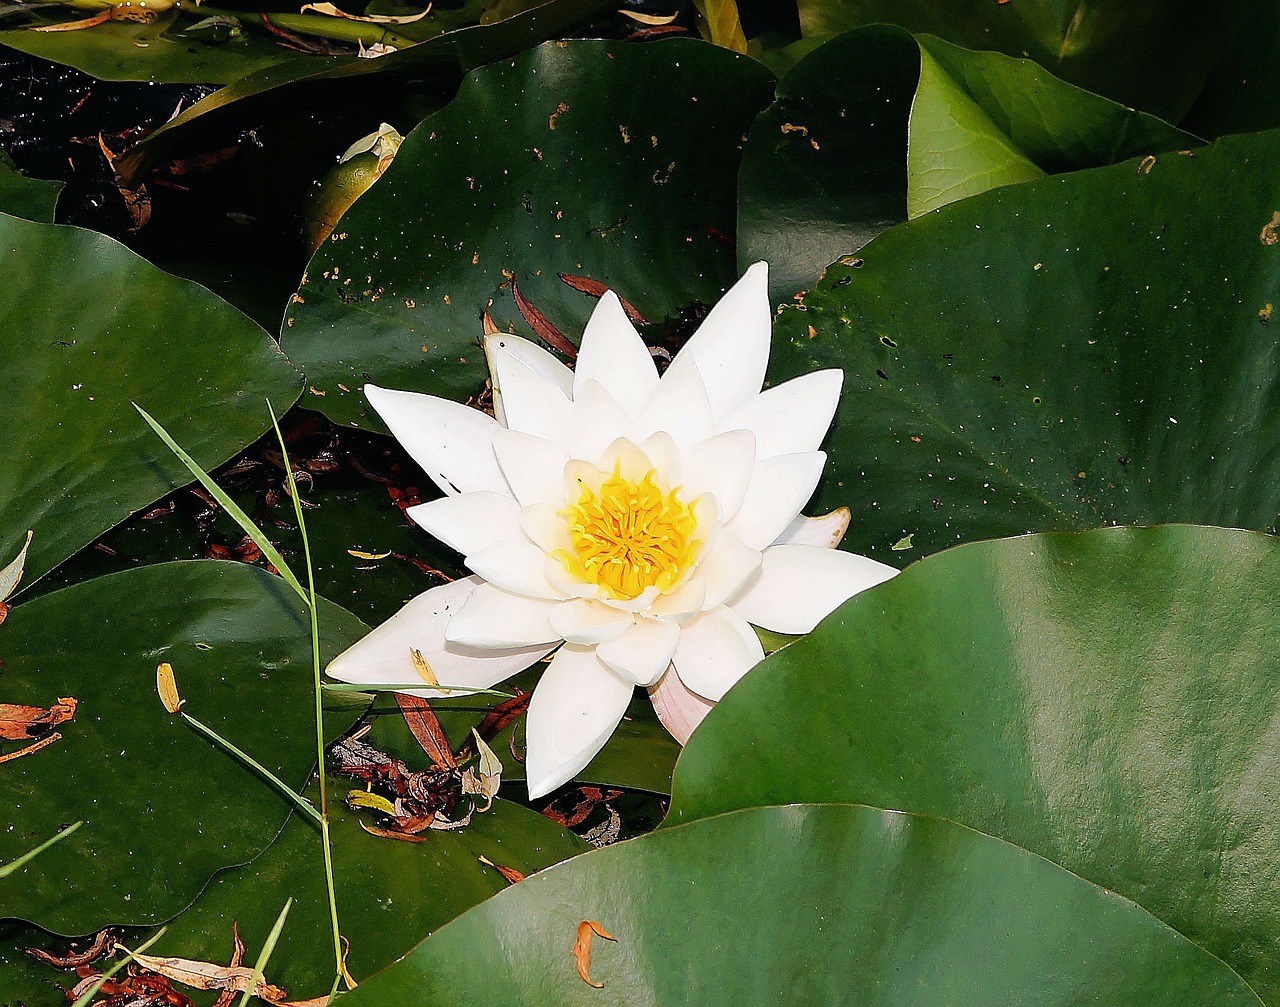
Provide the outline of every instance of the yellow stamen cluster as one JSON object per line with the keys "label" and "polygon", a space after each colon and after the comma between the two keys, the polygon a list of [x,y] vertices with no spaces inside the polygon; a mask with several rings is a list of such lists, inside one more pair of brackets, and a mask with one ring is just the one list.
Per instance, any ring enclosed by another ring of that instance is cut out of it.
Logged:
{"label": "yellow stamen cluster", "polygon": [[585,486],[578,501],[561,512],[568,522],[573,552],[563,551],[558,555],[571,577],[601,586],[615,599],[632,600],[652,586],[664,591],[672,587],[695,561],[702,542],[691,539],[698,523],[690,506],[681,500],[676,490],[665,492],[655,483],[653,470],[638,481],[629,480],[615,467],[613,474],[604,480],[597,493]]}

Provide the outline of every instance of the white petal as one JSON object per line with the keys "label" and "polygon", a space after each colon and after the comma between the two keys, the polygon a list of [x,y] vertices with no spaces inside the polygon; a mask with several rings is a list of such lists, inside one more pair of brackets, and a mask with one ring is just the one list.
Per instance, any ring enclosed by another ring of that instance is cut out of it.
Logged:
{"label": "white petal", "polygon": [[678,375],[687,368],[696,367],[705,383],[714,416],[722,420],[758,393],[762,386],[769,355],[772,325],[772,314],[768,294],[767,263],[759,262],[750,267],[734,286],[717,303],[687,343],[679,352],[663,376],[665,382],[674,372]]}
{"label": "white petal", "polygon": [[791,544],[799,544],[816,546],[831,549],[837,548],[848,529],[851,519],[851,513],[848,507],[841,507],[825,515],[810,517],[799,515],[775,541],[774,545]]}
{"label": "white petal", "polygon": [[561,638],[572,644],[591,646],[614,640],[625,632],[633,622],[633,615],[599,601],[587,600],[575,600],[557,605],[550,617],[551,624]]}
{"label": "white petal", "polygon": [[619,674],[640,686],[647,687],[658,681],[669,665],[680,635],[679,627],[674,623],[651,619],[639,619],[620,636],[597,647],[597,655],[603,662]]}
{"label": "white petal", "polygon": [[495,346],[490,359],[495,384],[500,386],[507,429],[518,430],[558,442],[564,442],[570,427],[571,401],[557,384],[531,369],[505,347]]}
{"label": "white petal", "polygon": [[408,508],[406,513],[418,525],[444,543],[465,556],[497,541],[511,536],[519,530],[520,506],[510,495],[484,491],[448,496]]}
{"label": "white petal", "polygon": [[635,440],[636,425],[633,415],[621,406],[599,381],[587,380],[576,388],[567,441],[567,445],[573,458],[596,461],[607,445],[621,437]]}
{"label": "white petal", "polygon": [[722,529],[697,569],[705,580],[705,598],[702,605],[702,609],[711,609],[723,605],[740,592],[761,567],[762,555],[760,551],[745,544],[732,533]]}
{"label": "white petal", "polygon": [[512,493],[519,502],[526,505],[551,500],[563,502],[564,471],[569,459],[569,453],[562,444],[549,439],[514,430],[498,430],[494,435],[493,450]]}
{"label": "white petal", "polygon": [[727,690],[764,657],[763,649],[757,636],[746,620],[728,608],[722,607],[705,612],[690,622],[683,624],[673,660],[676,670],[684,684],[698,695],[717,703]]}
{"label": "white petal", "polygon": [[617,295],[608,290],[601,298],[586,326],[574,369],[574,399],[587,380],[597,380],[625,410],[635,414],[658,383],[658,374],[651,355],[623,309]]}
{"label": "white petal", "polygon": [[617,675],[599,660],[594,649],[565,644],[559,650],[534,690],[526,720],[527,743],[526,772],[530,800],[540,797],[570,780],[585,768],[611,735],[625,712],[634,692],[633,684]]}
{"label": "white petal", "polygon": [[483,490],[505,493],[506,486],[492,449],[493,432],[500,428],[496,421],[485,413],[459,403],[424,394],[381,388],[368,383],[363,389],[367,398],[399,442],[443,492],[452,495]]}
{"label": "white petal", "polygon": [[823,619],[847,599],[896,575],[897,569],[868,558],[845,552],[815,546],[791,544],[776,546],[765,550],[760,576],[737,598],[731,602],[731,607],[750,623],[779,633],[800,634],[809,632]]}
{"label": "white petal", "polygon": [[682,487],[681,497],[687,501],[704,493],[710,493],[714,496],[723,520],[728,521],[737,513],[742,503],[754,469],[756,454],[755,436],[747,430],[733,430],[714,436],[694,446],[685,452],[670,476],[671,482]]}
{"label": "white petal", "polygon": [[662,431],[669,433],[678,448],[684,451],[705,440],[713,434],[712,412],[706,389],[696,366],[692,364],[676,372],[669,368],[647,400],[637,422],[637,428],[646,437],[655,432]]}
{"label": "white petal", "polygon": [[761,459],[783,454],[818,450],[829,428],[837,406],[844,375],[841,369],[829,369],[806,374],[764,391],[741,406],[722,424],[725,429],[750,429],[757,437],[757,456]]}
{"label": "white petal", "polygon": [[571,551],[573,547],[566,518],[560,513],[564,508],[563,502],[559,504],[553,503],[541,503],[529,505],[521,509],[519,520],[520,527],[533,543],[541,549],[549,556],[560,550]]}
{"label": "white petal", "polygon": [[751,546],[762,549],[774,542],[797,516],[816,488],[826,457],[821,451],[777,456],[757,462],[741,508],[732,520],[725,527]]}
{"label": "white petal", "polygon": [[496,351],[503,350],[524,364],[527,368],[560,388],[566,397],[572,394],[573,372],[550,353],[535,343],[517,336],[503,333],[495,333],[484,337],[484,349],[489,368],[495,416],[500,424],[506,425],[502,392],[497,379],[494,361]]}
{"label": "white petal", "polygon": [[531,665],[553,648],[549,645],[516,649],[484,650],[447,643],[444,637],[445,627],[480,583],[479,578],[466,578],[434,588],[414,598],[395,615],[333,660],[326,669],[328,676],[342,681],[375,685],[404,684],[403,691],[427,697],[438,697],[446,694],[427,688],[411,688],[424,684],[412,660],[411,649],[418,649],[441,684],[465,687],[447,695],[461,695],[469,688],[488,688]]}
{"label": "white petal", "polygon": [[680,623],[692,618],[703,610],[706,593],[705,578],[696,570],[686,581],[670,593],[657,597],[648,608],[648,613],[665,620]]}
{"label": "white petal", "polygon": [[686,744],[693,731],[716,705],[690,691],[681,681],[677,672],[672,666],[662,676],[656,685],[649,687],[649,695],[653,706],[661,722],[671,735],[682,745]]}
{"label": "white petal", "polygon": [[545,553],[531,542],[522,532],[518,537],[505,539],[466,556],[466,564],[476,574],[495,585],[511,592],[537,598],[562,600],[565,594],[553,586],[546,575],[548,561]]}
{"label": "white petal", "polygon": [[555,643],[564,638],[552,628],[549,617],[557,602],[526,597],[508,592],[489,584],[480,584],[445,627],[445,640],[452,643],[485,649],[513,648]]}

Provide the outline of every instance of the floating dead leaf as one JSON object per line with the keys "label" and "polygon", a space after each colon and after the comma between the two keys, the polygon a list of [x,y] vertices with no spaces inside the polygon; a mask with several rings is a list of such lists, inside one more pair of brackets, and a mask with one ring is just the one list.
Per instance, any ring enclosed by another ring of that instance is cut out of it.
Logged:
{"label": "floating dead leaf", "polygon": [[606,805],[607,819],[590,829],[582,835],[583,839],[595,848],[602,848],[617,842],[621,831],[621,817],[617,810],[611,806]]}
{"label": "floating dead leaf", "polygon": [[[234,919],[232,925],[233,949],[229,964],[233,968],[243,965],[246,948],[238,933],[238,924]],[[231,1007],[236,997],[236,991],[228,989],[220,992],[211,1007]]]}
{"label": "floating dead leaf", "polygon": [[116,943],[117,935],[112,929],[106,928],[97,933],[88,947],[80,952],[69,952],[65,955],[60,956],[38,948],[25,948],[24,953],[42,963],[56,968],[73,969],[88,965],[98,958],[113,951]]}
{"label": "floating dead leaf", "polygon": [[436,769],[454,769],[457,765],[447,738],[428,700],[420,697],[402,693],[395,693],[395,699],[407,726]]}
{"label": "floating dead leaf", "polygon": [[497,864],[482,855],[478,857],[480,862],[496,870],[511,884],[515,884],[525,880],[526,875],[517,869]]}
{"label": "floating dead leaf", "polygon": [[56,726],[69,720],[74,716],[79,701],[72,697],[61,697],[55,704],[47,708],[16,704],[0,704],[0,739],[21,741],[38,739],[52,730]]}
{"label": "floating dead leaf", "polygon": [[172,666],[169,662],[161,662],[156,668],[156,677],[157,691],[164,707],[168,713],[173,714],[178,712],[185,701],[180,696],[177,688],[175,675]]}
{"label": "floating dead leaf", "polygon": [[462,793],[466,795],[479,795],[485,799],[484,807],[476,809],[482,813],[488,811],[500,787],[503,768],[502,763],[473,727],[472,733],[479,756],[478,774],[469,768],[462,775]]}
{"label": "floating dead leaf", "polygon": [[578,924],[577,933],[577,938],[572,951],[578,974],[587,984],[595,988],[599,989],[604,987],[604,983],[593,981],[590,976],[590,959],[593,936],[597,936],[614,942],[618,939],[604,930],[598,921],[590,920],[584,920]]}
{"label": "floating dead leaf", "polygon": [[376,553],[353,549],[347,549],[349,555],[357,559],[366,560],[380,560],[388,558],[393,554],[389,551]]}
{"label": "floating dead leaf", "polygon": [[24,544],[15,558],[0,571],[0,603],[10,596],[16,588],[23,574],[28,549],[33,537],[33,532],[29,530]]}
{"label": "floating dead leaf", "polygon": [[211,963],[175,957],[160,957],[130,952],[130,957],[146,970],[195,989],[229,991],[241,994],[250,989],[253,995],[272,1003],[284,1000],[287,994],[284,990],[267,982],[265,978],[259,975],[255,984],[255,969],[247,966],[222,966]]}
{"label": "floating dead leaf", "polygon": [[[610,288],[604,284],[588,277],[559,273],[559,278],[570,287],[589,296],[597,298],[602,297]],[[620,303],[629,319],[637,325],[647,325],[651,323],[626,299],[618,295]]]}
{"label": "floating dead leaf", "polygon": [[427,841],[425,836],[386,829],[371,825],[360,819],[360,824],[363,830],[378,837],[414,843],[421,843]]}
{"label": "floating dead leaf", "polygon": [[663,15],[650,14],[622,9],[619,13],[641,24],[649,26],[661,26],[670,24],[678,18],[678,13]]}
{"label": "floating dead leaf", "polygon": [[420,20],[428,15],[431,9],[430,3],[423,11],[413,15],[394,16],[390,15],[376,15],[360,16],[347,13],[331,3],[305,3],[301,8],[302,13],[312,12],[328,16],[354,21],[377,24],[389,24],[400,25],[413,23]]}
{"label": "floating dead leaf", "polygon": [[[480,738],[489,741],[495,737],[520,715],[527,711],[533,693],[521,693],[495,706],[484,717],[475,729]],[[468,737],[454,755],[458,763],[466,762],[476,751],[472,736]]]}
{"label": "floating dead leaf", "polygon": [[622,795],[623,791],[618,789],[607,790],[593,786],[581,786],[556,798],[543,809],[541,814],[562,827],[571,828],[581,824],[599,804],[615,799]]}
{"label": "floating dead leaf", "polygon": [[578,349],[555,327],[546,318],[521,292],[513,275],[512,282],[512,291],[517,307],[525,321],[533,330],[538,337],[570,359],[576,359]]}
{"label": "floating dead leaf", "polygon": [[420,650],[411,647],[410,652],[411,659],[415,670],[426,684],[430,686],[438,686],[439,682],[433,671]]}
{"label": "floating dead leaf", "polygon": [[397,812],[394,804],[386,798],[370,791],[352,790],[347,793],[346,801],[349,807],[356,809],[362,808],[375,810],[394,818]]}

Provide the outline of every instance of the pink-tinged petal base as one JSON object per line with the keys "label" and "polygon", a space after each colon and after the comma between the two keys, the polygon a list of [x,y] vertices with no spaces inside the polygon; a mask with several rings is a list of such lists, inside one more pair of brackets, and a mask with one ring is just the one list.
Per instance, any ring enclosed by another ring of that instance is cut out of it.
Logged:
{"label": "pink-tinged petal base", "polygon": [[331,661],[325,672],[338,681],[376,685],[403,684],[401,691],[435,699],[447,694],[424,686],[410,653],[413,648],[420,652],[441,684],[463,687],[446,695],[463,695],[471,689],[488,688],[525,669],[550,652],[554,645],[501,650],[483,650],[445,642],[444,628],[480,583],[479,578],[467,578],[431,589],[410,601],[393,617]]}
{"label": "pink-tinged petal base", "polygon": [[537,799],[572,779],[587,765],[610,737],[625,712],[634,692],[633,683],[624,680],[599,660],[594,648],[563,645],[534,689],[527,716],[527,749],[525,766],[530,800]]}
{"label": "pink-tinged petal base", "polygon": [[691,691],[683,684],[674,668],[668,668],[659,681],[648,689],[652,704],[661,722],[675,740],[682,745],[686,744],[693,731],[716,705]]}

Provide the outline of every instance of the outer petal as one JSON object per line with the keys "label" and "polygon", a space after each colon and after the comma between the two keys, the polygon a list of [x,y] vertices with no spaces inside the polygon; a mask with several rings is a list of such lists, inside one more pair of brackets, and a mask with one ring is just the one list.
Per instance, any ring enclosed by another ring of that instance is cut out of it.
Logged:
{"label": "outer petal", "polygon": [[570,456],[562,443],[515,430],[497,430],[494,436],[493,449],[512,493],[519,502],[525,505],[554,499],[557,503],[563,501],[564,470]]}
{"label": "outer petal", "polygon": [[767,365],[771,338],[772,314],[768,296],[768,270],[766,262],[759,262],[751,266],[714,307],[688,342],[678,353],[663,377],[664,382],[674,373],[678,376],[687,368],[696,367],[705,383],[714,416],[720,421],[761,391]]}
{"label": "outer petal", "polygon": [[657,431],[665,431],[670,435],[678,448],[684,451],[705,440],[714,433],[711,407],[706,387],[695,365],[691,364],[676,372],[669,368],[647,400],[636,425],[644,438]]}
{"label": "outer petal", "polygon": [[441,490],[452,495],[482,490],[504,493],[507,487],[491,448],[494,432],[500,428],[495,420],[479,410],[437,397],[418,393],[386,389],[368,383],[364,388],[365,395],[396,438]]}
{"label": "outer petal", "polygon": [[829,369],[806,374],[764,391],[738,408],[722,425],[727,429],[745,429],[754,432],[757,440],[757,458],[766,458],[784,454],[818,450],[829,428],[837,406],[844,375],[841,369]]}
{"label": "outer petal", "polygon": [[668,668],[680,636],[680,629],[676,624],[659,620],[642,619],[637,621],[621,636],[597,647],[597,656],[607,665],[625,678],[642,687],[652,686]]}
{"label": "outer petal", "polygon": [[510,495],[483,491],[448,496],[409,508],[406,512],[411,519],[425,530],[464,556],[518,532],[520,506]]}
{"label": "outer petal", "polygon": [[825,515],[810,517],[799,515],[783,532],[775,541],[774,545],[791,544],[800,544],[832,549],[837,548],[848,529],[851,519],[851,513],[848,507],[841,507]]}
{"label": "outer petal", "polygon": [[599,660],[594,648],[566,645],[561,648],[536,686],[527,715],[527,743],[526,772],[530,799],[541,797],[571,779],[587,765],[608,739],[621,719],[633,695],[634,685],[620,677]]}
{"label": "outer petal", "polygon": [[722,520],[727,522],[737,513],[742,503],[754,469],[756,454],[755,436],[748,430],[732,430],[712,437],[693,446],[684,454],[671,477],[672,482],[683,487],[682,498],[689,500],[703,493],[713,494],[719,507]]}
{"label": "outer petal", "polygon": [[575,645],[594,646],[621,636],[633,623],[632,615],[598,601],[580,599],[558,604],[550,617],[551,623],[559,637]]}
{"label": "outer petal", "polygon": [[571,401],[557,384],[529,368],[505,347],[495,347],[490,360],[495,386],[500,387],[506,424],[509,429],[518,430],[561,443],[565,442],[570,427]]}
{"label": "outer petal", "polygon": [[760,576],[739,596],[730,603],[733,610],[752,624],[780,633],[799,634],[810,632],[818,623],[847,599],[896,575],[896,569],[866,557],[811,545],[789,544],[765,549]]}
{"label": "outer petal", "polygon": [[566,594],[553,586],[547,577],[547,556],[522,533],[517,537],[504,539],[466,557],[467,566],[480,577],[503,589],[534,598],[562,600]]}
{"label": "outer petal", "polygon": [[502,391],[495,375],[496,369],[494,364],[495,352],[504,350],[532,371],[561,389],[566,397],[572,396],[573,372],[550,353],[535,343],[517,336],[501,333],[484,336],[484,348],[490,372],[495,417],[501,425],[506,425]]}
{"label": "outer petal", "polygon": [[741,508],[732,520],[726,523],[726,529],[734,533],[748,545],[762,549],[774,542],[798,515],[800,510],[812,495],[818,483],[826,457],[823,452],[808,452],[779,456],[758,462]]}
{"label": "outer petal", "polygon": [[727,690],[764,657],[763,649],[754,631],[743,618],[728,608],[722,607],[704,613],[697,618],[681,626],[681,634],[672,661],[683,683],[699,695],[717,703]]}
{"label": "outer petal", "polygon": [[715,705],[689,690],[681,681],[675,669],[671,666],[656,684],[648,689],[651,702],[661,722],[671,735],[682,745],[686,744],[691,734]]}
{"label": "outer petal", "polygon": [[444,638],[444,628],[479,584],[479,578],[466,578],[434,588],[414,598],[395,615],[333,660],[325,671],[330,677],[347,682],[378,684],[402,683],[407,687],[423,685],[410,654],[411,649],[419,650],[441,683],[465,688],[447,693],[429,688],[407,688],[403,691],[430,698],[464,694],[467,688],[487,688],[528,667],[552,649],[550,645],[505,650],[483,650],[447,643]]}
{"label": "outer petal", "polygon": [[755,576],[761,565],[762,552],[746,545],[731,532],[722,530],[699,565],[698,572],[704,577],[706,593],[702,608],[711,609],[723,605],[740,592]]}
{"label": "outer petal", "polygon": [[530,598],[505,591],[490,584],[480,584],[471,594],[445,627],[444,634],[447,642],[489,650],[554,644],[564,638],[551,627],[550,613],[559,603],[542,599]]}
{"label": "outer petal", "polygon": [[634,414],[639,410],[658,383],[658,374],[651,355],[640,336],[627,317],[616,294],[610,290],[601,297],[586,326],[575,366],[573,392],[575,400],[587,380],[596,380],[608,391],[623,409]]}

